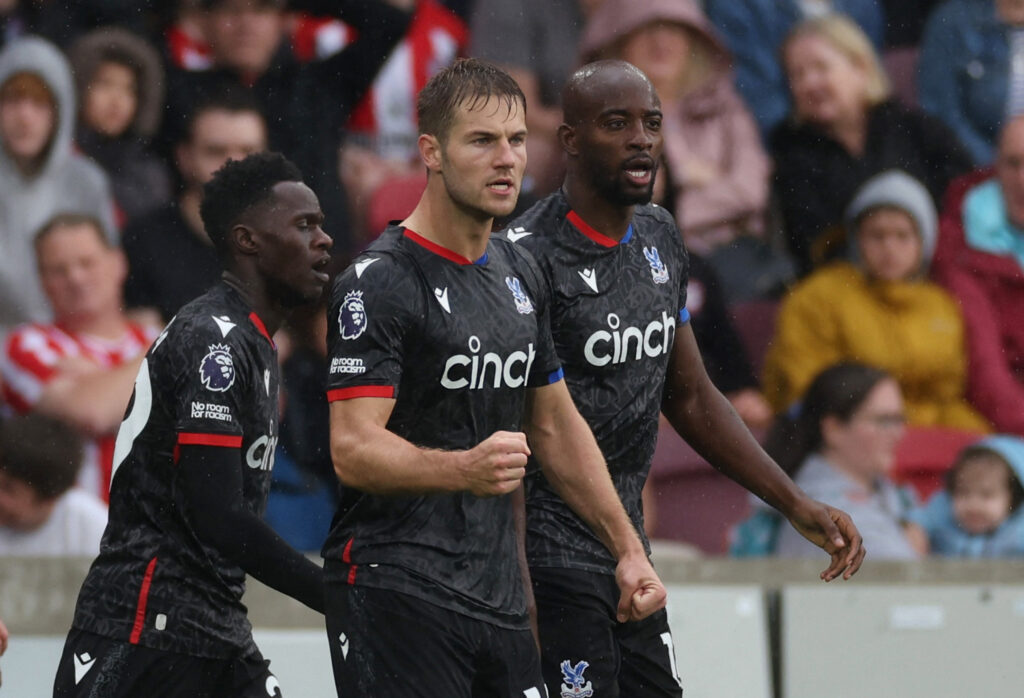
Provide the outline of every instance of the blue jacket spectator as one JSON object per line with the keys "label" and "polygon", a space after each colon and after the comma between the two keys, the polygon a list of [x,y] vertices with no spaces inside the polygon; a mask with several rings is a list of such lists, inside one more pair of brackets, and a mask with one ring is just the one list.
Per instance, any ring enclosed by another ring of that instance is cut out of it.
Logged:
{"label": "blue jacket spectator", "polygon": [[790,100],[785,74],[778,54],[785,38],[793,27],[811,14],[805,6],[819,5],[850,16],[868,36],[876,48],[881,48],[885,32],[885,17],[883,8],[879,0],[839,0],[812,2],[805,0],[706,0],[706,14],[724,39],[735,59],[736,87],[753,113],[763,135],[767,135],[774,126],[785,118],[790,109]]}
{"label": "blue jacket spectator", "polygon": [[967,447],[948,473],[946,489],[936,493],[923,508],[912,513],[909,519],[927,531],[931,554],[977,558],[1024,556],[1024,486],[1024,439],[1005,434],[985,438]]}
{"label": "blue jacket spectator", "polygon": [[1011,37],[1014,30],[998,15],[995,0],[951,0],[935,10],[926,25],[923,37],[918,72],[918,96],[921,107],[946,123],[967,149],[976,165],[990,164],[994,158],[996,141],[1007,114],[1011,71]]}

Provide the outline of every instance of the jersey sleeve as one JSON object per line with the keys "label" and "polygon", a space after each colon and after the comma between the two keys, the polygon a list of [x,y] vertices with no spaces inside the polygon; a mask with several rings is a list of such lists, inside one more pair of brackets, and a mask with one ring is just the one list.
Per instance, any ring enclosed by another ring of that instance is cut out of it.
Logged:
{"label": "jersey sleeve", "polygon": [[237,325],[248,322],[247,318],[207,315],[173,327],[154,349],[151,359],[164,369],[155,373],[155,380],[167,380],[174,392],[168,396],[179,444],[241,447],[243,434],[242,415],[260,398],[254,394],[254,390],[269,390],[269,367],[265,378],[256,364],[255,353],[247,344],[254,340]]}
{"label": "jersey sleeve", "polygon": [[335,280],[328,312],[328,357],[327,402],[362,397],[397,398],[407,341],[415,332],[417,316],[423,318],[423,312],[418,310],[422,294],[411,281],[416,275],[410,270],[405,270],[399,260],[389,255],[369,253],[361,257]]}
{"label": "jersey sleeve", "polygon": [[678,304],[677,313],[678,325],[683,325],[690,321],[690,314],[686,307],[690,273],[689,264],[689,255],[684,244],[682,235],[675,223],[669,217],[668,226],[668,232],[674,243],[672,247],[674,256],[673,260],[675,269],[674,270],[679,285],[678,294]]}

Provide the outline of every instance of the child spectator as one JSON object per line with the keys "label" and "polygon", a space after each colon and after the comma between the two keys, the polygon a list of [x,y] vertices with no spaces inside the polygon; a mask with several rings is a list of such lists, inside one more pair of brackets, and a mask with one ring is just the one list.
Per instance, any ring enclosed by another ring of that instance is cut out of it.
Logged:
{"label": "child spectator", "polygon": [[107,519],[107,510],[99,499],[81,490],[73,488],[82,459],[82,444],[74,431],[61,422],[36,414],[11,417],[0,425],[0,556],[13,555],[47,556],[78,555],[96,556]]}
{"label": "child spectator", "polygon": [[157,51],[142,39],[123,29],[110,27],[96,30],[78,39],[69,52],[77,83],[80,107],[76,142],[83,152],[98,162],[110,177],[115,199],[126,222],[169,202],[171,195],[170,175],[164,162],[149,149],[149,141],[155,135],[163,105],[163,71]]}
{"label": "child spectator", "polygon": [[1000,557],[1024,555],[1024,515],[1021,508],[1024,497],[1024,439],[998,434],[981,440],[963,450],[946,476],[946,489],[936,493],[923,508],[914,512],[909,519],[927,532],[931,553],[940,555],[970,557]]}
{"label": "child spectator", "polygon": [[937,237],[936,211],[924,185],[901,171],[894,170],[873,177],[861,187],[845,213],[851,244],[851,261],[836,262],[819,269],[794,288],[784,300],[778,314],[775,335],[765,361],[764,391],[776,412],[785,411],[803,392],[817,373],[830,364],[843,360],[864,361],[889,372],[898,382],[906,400],[908,421],[915,426],[937,426],[985,432],[992,427],[966,400],[968,354],[962,314],[953,296],[926,277]]}
{"label": "child spectator", "polygon": [[104,234],[111,242],[117,239],[113,202],[107,177],[94,162],[73,151],[72,142],[76,111],[72,78],[68,63],[57,47],[39,38],[27,37],[8,44],[0,56],[0,258],[0,334],[19,322],[47,320],[49,309],[33,265],[33,237],[40,226],[60,211],[91,215],[101,222]]}

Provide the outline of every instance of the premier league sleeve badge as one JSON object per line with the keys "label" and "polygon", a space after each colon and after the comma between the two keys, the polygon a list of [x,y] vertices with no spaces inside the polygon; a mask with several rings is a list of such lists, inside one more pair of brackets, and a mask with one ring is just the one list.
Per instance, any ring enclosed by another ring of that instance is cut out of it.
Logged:
{"label": "premier league sleeve badge", "polygon": [[363,291],[351,291],[346,294],[339,312],[339,326],[342,339],[348,340],[355,339],[362,335],[366,329],[368,321],[367,314],[362,297]]}
{"label": "premier league sleeve badge", "polygon": [[209,346],[209,351],[201,361],[199,372],[202,383],[206,389],[215,392],[225,392],[233,385],[235,378],[235,369],[230,351],[230,345],[215,344]]}

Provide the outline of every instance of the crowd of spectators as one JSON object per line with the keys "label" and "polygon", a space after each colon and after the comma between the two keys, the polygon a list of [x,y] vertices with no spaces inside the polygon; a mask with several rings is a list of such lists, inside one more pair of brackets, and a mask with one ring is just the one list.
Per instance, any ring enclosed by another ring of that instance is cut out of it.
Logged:
{"label": "crowd of spectators", "polygon": [[[654,202],[673,212],[692,257],[688,306],[709,373],[757,435],[807,413],[810,398],[828,400],[792,473],[814,495],[842,508],[865,491],[883,509],[906,504],[884,478],[899,416],[916,426],[1024,437],[1024,87],[1024,0],[485,0],[0,0],[0,371],[5,419],[16,429],[42,429],[15,414],[61,420],[83,443],[83,456],[43,454],[62,461],[60,483],[72,472],[79,491],[103,499],[112,470],[113,439],[144,350],[179,308],[219,278],[218,261],[198,215],[202,186],[226,160],[266,149],[280,150],[299,165],[321,201],[339,269],[379,231],[372,203],[395,182],[415,185],[423,176],[416,150],[415,95],[433,73],[463,55],[497,62],[517,79],[528,99],[529,165],[518,211],[558,187],[564,172],[558,138],[561,86],[572,69],[591,60],[620,57],[649,75],[662,101],[665,144]],[[287,534],[307,548],[324,533],[335,495],[324,428],[322,312],[295,321],[280,342],[285,379],[278,500],[270,506],[283,527],[295,521],[290,511],[324,511],[309,528]],[[920,555],[937,534],[892,527],[883,515],[878,529],[899,558]],[[778,315],[767,352],[741,310],[753,302]],[[864,443],[871,422],[884,432],[877,459],[858,463],[844,448]],[[10,461],[30,458],[0,441],[0,475],[7,482],[31,471]],[[996,451],[1015,479],[1021,453],[996,440]],[[62,483],[26,494],[51,503],[65,495]],[[851,372],[843,396],[822,393],[842,371]],[[13,516],[0,497],[0,535]],[[876,408],[882,418],[853,419]],[[964,484],[950,481],[950,502]]]}

